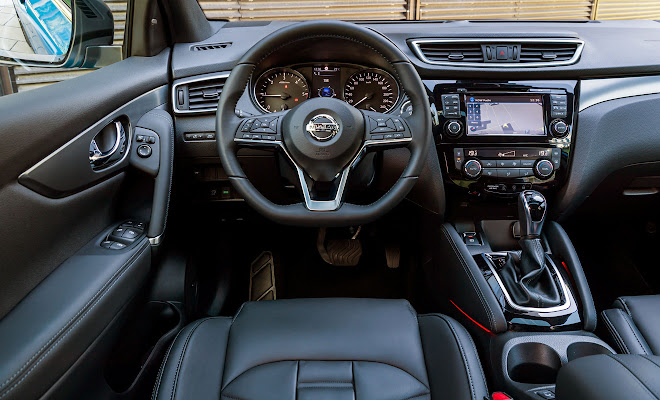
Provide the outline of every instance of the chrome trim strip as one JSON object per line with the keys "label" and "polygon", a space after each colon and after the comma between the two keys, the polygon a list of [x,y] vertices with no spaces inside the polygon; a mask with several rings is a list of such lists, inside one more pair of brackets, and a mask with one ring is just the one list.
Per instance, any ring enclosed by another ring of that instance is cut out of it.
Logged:
{"label": "chrome trim strip", "polygon": [[660,93],[660,76],[655,75],[651,76],[630,77],[618,78],[592,79],[580,81],[579,111],[582,111],[594,105],[611,100],[637,96],[655,94]]}
{"label": "chrome trim strip", "polygon": [[149,241],[151,246],[159,246],[162,241],[164,235],[162,234],[152,238],[148,238]]}
{"label": "chrome trim strip", "polygon": [[560,289],[563,293],[566,300],[564,304],[556,306],[544,308],[527,307],[518,305],[513,301],[495,269],[492,265],[493,261],[492,260],[491,255],[499,255],[504,256],[508,253],[501,253],[495,252],[493,253],[487,253],[483,255],[488,259],[487,264],[501,288],[507,302],[513,309],[526,312],[546,313],[563,311],[569,309],[572,303],[572,294],[562,277],[554,262],[546,255],[546,259],[550,264],[554,270],[560,282]]}
{"label": "chrome trim strip", "polygon": [[202,76],[186,78],[179,79],[173,84],[172,89],[172,104],[174,113],[179,114],[195,114],[213,112],[217,111],[217,107],[211,108],[200,109],[192,110],[182,110],[178,109],[177,105],[176,90],[179,86],[186,85],[191,83],[223,78],[228,78],[231,72],[219,72],[221,73],[206,74]]}
{"label": "chrome trim strip", "polygon": [[[579,59],[584,46],[584,41],[577,39],[549,39],[539,38],[537,39],[529,38],[456,38],[454,39],[415,39],[410,41],[413,51],[418,58],[427,64],[449,66],[484,68],[517,68],[540,67],[549,67],[570,65],[576,63]],[[577,45],[574,56],[570,60],[555,62],[537,62],[531,63],[509,62],[497,62],[491,63],[485,62],[481,63],[465,62],[433,61],[429,60],[423,53],[420,48],[420,44],[429,43],[476,43],[539,43],[556,44],[568,43]]]}

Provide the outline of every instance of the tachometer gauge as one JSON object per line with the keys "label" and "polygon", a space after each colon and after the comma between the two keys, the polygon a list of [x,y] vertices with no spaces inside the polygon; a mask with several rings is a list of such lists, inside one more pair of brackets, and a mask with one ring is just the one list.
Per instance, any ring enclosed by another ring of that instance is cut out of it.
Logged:
{"label": "tachometer gauge", "polygon": [[257,103],[264,111],[269,112],[284,111],[292,108],[309,98],[309,92],[308,85],[304,77],[298,72],[288,68],[276,68],[264,72],[257,80],[254,87],[254,96]]}
{"label": "tachometer gauge", "polygon": [[344,88],[344,98],[347,103],[357,108],[367,110],[384,113],[390,111],[395,105],[398,99],[399,93],[398,85],[395,79],[389,74],[384,71],[375,69],[366,69],[353,74],[347,81]]}

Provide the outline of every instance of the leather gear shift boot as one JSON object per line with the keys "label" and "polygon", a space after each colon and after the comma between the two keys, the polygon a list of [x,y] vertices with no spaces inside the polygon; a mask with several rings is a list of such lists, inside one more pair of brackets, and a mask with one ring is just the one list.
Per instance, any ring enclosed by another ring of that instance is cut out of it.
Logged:
{"label": "leather gear shift boot", "polygon": [[545,252],[539,239],[524,239],[519,242],[523,252],[509,252],[505,264],[499,272],[502,281],[514,302],[520,306],[539,308],[546,308],[559,305],[562,300],[556,283],[545,261]]}

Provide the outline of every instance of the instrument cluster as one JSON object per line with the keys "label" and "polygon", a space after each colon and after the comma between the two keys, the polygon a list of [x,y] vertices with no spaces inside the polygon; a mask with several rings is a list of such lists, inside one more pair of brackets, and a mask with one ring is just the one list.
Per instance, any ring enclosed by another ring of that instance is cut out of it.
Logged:
{"label": "instrument cluster", "polygon": [[252,98],[255,104],[264,112],[274,112],[288,110],[310,98],[317,97],[331,97],[339,99],[359,109],[385,113],[392,111],[399,102],[401,95],[397,81],[391,74],[381,69],[343,63],[322,64],[316,63],[294,65],[289,67],[278,67],[267,70],[252,81]]}

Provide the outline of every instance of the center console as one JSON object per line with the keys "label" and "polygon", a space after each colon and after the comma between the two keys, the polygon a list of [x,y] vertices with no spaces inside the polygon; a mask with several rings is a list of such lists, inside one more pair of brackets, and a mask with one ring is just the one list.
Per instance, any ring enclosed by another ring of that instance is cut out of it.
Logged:
{"label": "center console", "polygon": [[576,119],[575,104],[576,81],[548,81],[491,83],[447,81],[437,82],[433,90],[438,117],[435,133],[439,154],[445,162],[447,180],[452,184],[470,192],[507,197],[512,197],[523,190],[552,188],[562,184],[568,169],[572,137]]}

